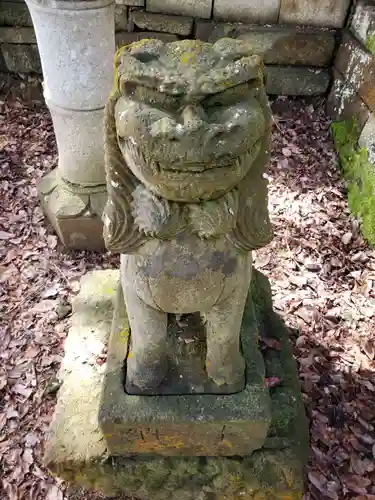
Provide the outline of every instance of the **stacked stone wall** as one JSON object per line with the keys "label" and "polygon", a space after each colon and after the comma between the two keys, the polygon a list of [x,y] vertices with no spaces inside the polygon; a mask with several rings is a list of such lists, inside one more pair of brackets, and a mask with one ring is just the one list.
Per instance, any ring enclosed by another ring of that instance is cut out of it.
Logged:
{"label": "stacked stone wall", "polygon": [[328,110],[335,121],[351,120],[355,122],[360,147],[367,149],[371,163],[375,164],[375,2],[371,0],[358,0],[347,27],[343,32],[342,40],[333,65],[333,83],[328,102]]}
{"label": "stacked stone wall", "polygon": [[[350,10],[351,0],[117,0],[115,19],[117,46],[146,38],[158,38],[164,41],[171,41],[187,38],[194,38],[212,42],[224,36],[245,38],[254,45],[254,50],[264,55],[267,75],[267,91],[271,94],[300,95],[322,95],[328,90],[331,79],[331,65]],[[0,5],[0,72],[4,81],[20,73],[26,84],[42,73],[36,40],[29,11],[24,0],[1,0]]]}

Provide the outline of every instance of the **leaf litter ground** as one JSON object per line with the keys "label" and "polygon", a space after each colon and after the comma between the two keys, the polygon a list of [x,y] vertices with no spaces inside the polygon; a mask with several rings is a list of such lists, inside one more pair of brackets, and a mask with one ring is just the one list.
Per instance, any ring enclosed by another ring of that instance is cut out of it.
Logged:
{"label": "leaf litter ground", "polygon": [[[322,100],[309,100],[278,98],[272,104],[275,120],[272,161],[268,171],[271,214],[276,236],[270,245],[255,254],[255,263],[272,281],[275,308],[292,330],[291,340],[298,363],[303,396],[311,426],[311,454],[307,474],[306,500],[342,499],[375,500],[375,253],[361,238],[358,222],[348,212],[344,183],[341,179]],[[50,476],[41,464],[43,443],[53,411],[58,385],[56,376],[63,354],[64,340],[69,329],[72,297],[78,292],[80,277],[89,270],[118,267],[118,256],[88,252],[64,252],[52,230],[46,225],[37,197],[36,180],[57,165],[57,154],[51,119],[46,109],[14,101],[0,102],[0,468],[1,472],[0,497],[11,500],[100,500],[100,495],[70,489],[62,482]],[[102,361],[93,355],[93,363]]]}

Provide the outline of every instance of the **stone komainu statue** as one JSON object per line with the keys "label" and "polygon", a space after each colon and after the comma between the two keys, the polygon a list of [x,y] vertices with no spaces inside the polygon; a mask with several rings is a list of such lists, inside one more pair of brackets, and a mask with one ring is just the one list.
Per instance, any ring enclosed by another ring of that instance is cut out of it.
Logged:
{"label": "stone komainu statue", "polygon": [[259,57],[251,53],[245,42],[228,39],[223,39],[213,45],[191,40],[165,44],[156,40],[147,40],[124,47],[116,57],[115,89],[108,102],[105,113],[105,148],[108,191],[108,200],[104,215],[104,235],[107,249],[121,253],[121,282],[131,330],[131,351],[127,361],[127,378],[140,389],[158,387],[165,376],[167,368],[166,342],[168,313],[185,314],[199,311],[205,319],[207,342],[206,370],[209,377],[218,385],[235,383],[244,376],[244,361],[241,354],[239,336],[242,317],[250,283],[252,262],[251,250],[267,245],[272,236],[267,207],[267,184],[263,174],[269,158],[271,114],[264,86],[263,66]]}

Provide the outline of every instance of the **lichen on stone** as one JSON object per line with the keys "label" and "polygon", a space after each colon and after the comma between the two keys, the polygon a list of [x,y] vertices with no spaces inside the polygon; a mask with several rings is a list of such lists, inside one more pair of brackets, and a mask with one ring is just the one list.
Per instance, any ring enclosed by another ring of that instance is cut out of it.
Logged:
{"label": "lichen on stone", "polygon": [[367,149],[358,147],[357,143],[359,135],[359,129],[357,120],[354,116],[352,119],[333,123],[332,129],[335,145],[340,157],[340,163],[343,174],[347,182],[349,208],[361,221],[361,225],[363,236],[371,245],[375,245],[375,200],[374,196],[375,188],[375,168],[369,160],[369,154]]}

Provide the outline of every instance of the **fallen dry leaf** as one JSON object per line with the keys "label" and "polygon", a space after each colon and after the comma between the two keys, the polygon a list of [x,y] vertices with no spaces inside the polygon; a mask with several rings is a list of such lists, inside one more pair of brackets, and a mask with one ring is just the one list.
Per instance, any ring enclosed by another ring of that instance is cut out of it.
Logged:
{"label": "fallen dry leaf", "polygon": [[[308,489],[305,500],[374,500],[375,420],[375,372],[373,348],[375,342],[375,251],[369,248],[359,233],[359,223],[349,214],[345,184],[342,179],[331,138],[323,100],[279,98],[272,103],[276,124],[272,140],[272,157],[268,172],[270,213],[276,236],[267,247],[256,252],[255,264],[270,278],[275,308],[293,332],[299,330],[299,337],[292,335],[291,340],[298,365],[304,401],[310,422],[312,452],[308,468]],[[0,319],[5,318],[6,329],[0,333],[0,396],[8,408],[0,407],[0,458],[1,484],[7,500],[100,500],[102,495],[85,492],[71,494],[64,483],[54,479],[42,465],[42,445],[60,385],[56,375],[63,351],[63,341],[69,329],[72,297],[79,291],[81,277],[90,270],[118,268],[118,256],[85,252],[60,252],[57,236],[45,224],[36,189],[36,181],[57,165],[57,152],[50,115],[46,109],[13,101],[1,104],[0,134],[2,146],[0,162]],[[269,377],[267,384],[273,388],[280,384],[280,379]],[[104,362],[106,358],[98,353],[93,358]]]}

